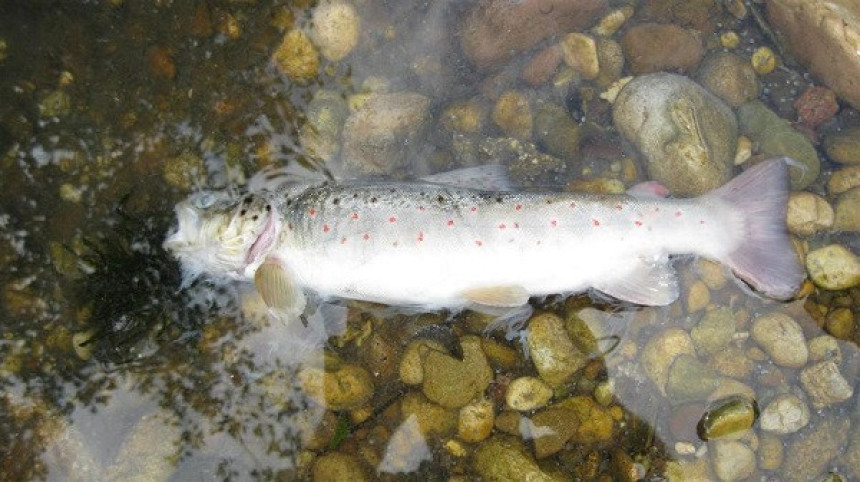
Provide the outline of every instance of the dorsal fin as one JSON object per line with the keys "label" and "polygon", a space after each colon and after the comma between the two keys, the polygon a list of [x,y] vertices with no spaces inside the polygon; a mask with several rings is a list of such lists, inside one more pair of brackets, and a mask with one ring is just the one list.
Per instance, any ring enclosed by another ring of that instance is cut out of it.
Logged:
{"label": "dorsal fin", "polygon": [[465,188],[492,191],[508,191],[512,190],[511,184],[508,177],[506,168],[498,164],[488,164],[486,165],[457,169],[422,177],[420,179],[427,182]]}

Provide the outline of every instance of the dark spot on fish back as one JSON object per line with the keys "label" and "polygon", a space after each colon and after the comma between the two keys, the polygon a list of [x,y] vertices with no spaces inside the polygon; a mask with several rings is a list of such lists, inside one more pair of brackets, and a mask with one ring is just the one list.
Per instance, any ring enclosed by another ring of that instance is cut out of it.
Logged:
{"label": "dark spot on fish back", "polygon": [[377,198],[375,197],[371,197],[370,200],[371,203],[375,203],[377,202]]}
{"label": "dark spot on fish back", "polygon": [[335,198],[332,200],[332,204],[336,206],[339,205],[340,201],[340,198]]}
{"label": "dark spot on fish back", "polygon": [[258,221],[259,216],[255,214],[255,215],[252,216],[252,220],[256,221],[257,219]]}
{"label": "dark spot on fish back", "polygon": [[247,210],[243,208],[244,209],[240,210],[240,216],[244,216],[247,212]]}

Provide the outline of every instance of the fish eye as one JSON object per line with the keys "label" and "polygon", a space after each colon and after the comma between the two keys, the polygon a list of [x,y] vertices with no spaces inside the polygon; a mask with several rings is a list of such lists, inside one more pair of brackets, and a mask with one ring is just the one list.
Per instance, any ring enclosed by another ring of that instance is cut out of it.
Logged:
{"label": "fish eye", "polygon": [[208,192],[203,192],[196,196],[192,201],[195,208],[201,209],[205,209],[210,207],[216,203],[217,197],[214,193]]}

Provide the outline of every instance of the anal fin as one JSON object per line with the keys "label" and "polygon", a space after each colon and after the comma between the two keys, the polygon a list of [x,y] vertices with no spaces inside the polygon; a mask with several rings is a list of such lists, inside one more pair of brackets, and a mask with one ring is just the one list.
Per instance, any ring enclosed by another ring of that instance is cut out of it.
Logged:
{"label": "anal fin", "polygon": [[529,298],[528,292],[522,286],[494,286],[492,287],[483,287],[470,289],[463,292],[464,297],[473,303],[490,307],[511,308],[521,306],[527,303]]}
{"label": "anal fin", "polygon": [[660,306],[667,305],[675,301],[679,295],[678,281],[675,271],[670,265],[667,256],[661,256],[653,259],[641,259],[635,262],[633,268],[618,279],[608,282],[597,284],[595,288],[615,298],[637,304],[651,306]]}

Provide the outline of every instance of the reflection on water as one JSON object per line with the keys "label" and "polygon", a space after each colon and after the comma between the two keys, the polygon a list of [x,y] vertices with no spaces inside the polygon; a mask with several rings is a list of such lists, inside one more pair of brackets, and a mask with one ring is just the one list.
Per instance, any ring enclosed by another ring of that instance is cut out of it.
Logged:
{"label": "reflection on water", "polygon": [[[176,265],[159,246],[176,202],[195,188],[236,185],[264,166],[319,159],[335,176],[408,177],[497,160],[523,185],[554,185],[616,193],[643,179],[644,163],[613,129],[610,104],[599,96],[626,71],[618,41],[627,28],[662,12],[668,21],[704,33],[709,51],[722,50],[716,26],[742,34],[738,55],[746,58],[765,41],[753,16],[738,15],[737,3],[699,2],[688,9],[655,7],[674,2],[576,2],[576,15],[543,1],[554,21],[544,26],[525,13],[519,24],[554,33],[586,32],[598,39],[601,66],[595,73],[584,58],[566,63],[555,41],[520,39],[498,51],[479,43],[482,26],[458,31],[473,3],[363,0],[345,3],[212,1],[188,2],[110,0],[76,3],[44,1],[0,4],[0,248],[2,308],[0,347],[0,472],[5,480],[373,479],[518,479],[782,479],[818,477],[831,470],[845,479],[859,477],[860,437],[856,388],[858,369],[857,289],[829,291],[806,285],[800,300],[782,304],[758,298],[712,262],[678,260],[682,298],[667,308],[635,308],[578,297],[542,300],[523,341],[482,334],[488,320],[471,313],[458,314],[452,327],[464,352],[452,357],[448,346],[413,336],[445,315],[406,315],[358,304],[319,307],[306,326],[271,320],[251,287],[212,287],[202,281],[182,291]],[[807,79],[786,68],[761,77],[767,88],[761,98],[784,116]],[[857,236],[828,234],[802,237],[805,250],[834,241],[856,250]],[[832,125],[852,121],[857,113],[846,106]],[[572,36],[566,50],[589,42]],[[807,190],[823,193],[823,177]]]}

